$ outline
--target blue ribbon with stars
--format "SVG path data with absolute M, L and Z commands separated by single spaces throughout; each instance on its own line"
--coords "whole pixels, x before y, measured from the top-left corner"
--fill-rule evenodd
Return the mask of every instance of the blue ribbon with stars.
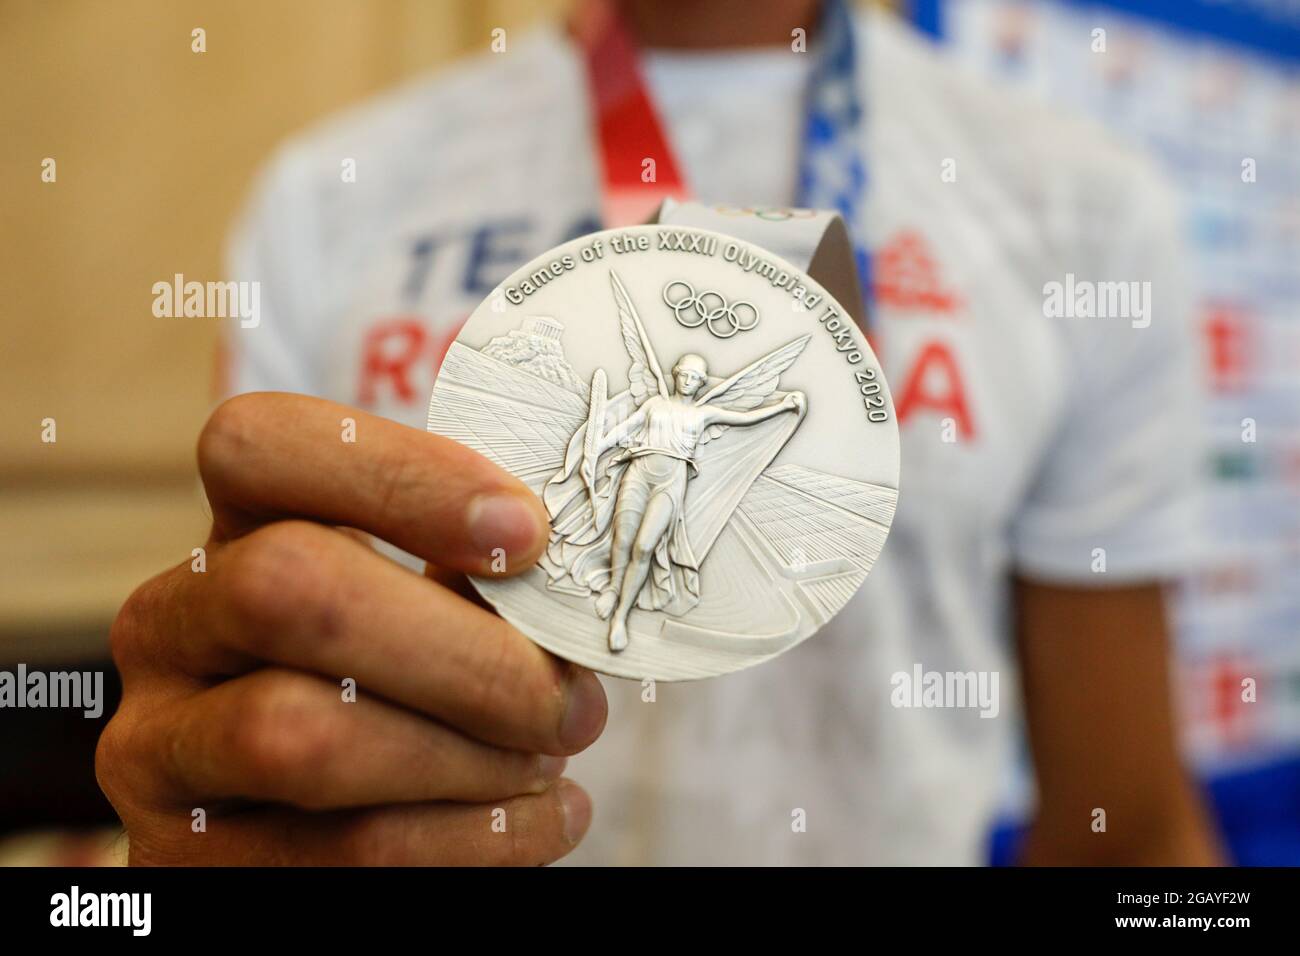
M 861 215 L 868 183 L 862 130 L 865 121 L 859 78 L 859 59 L 853 17 L 844 0 L 825 0 L 817 43 L 819 47 L 808 88 L 803 139 L 798 170 L 798 205 L 806 208 L 837 210 L 844 219 L 852 241 L 867 314 L 871 316 L 871 260 L 862 233 Z

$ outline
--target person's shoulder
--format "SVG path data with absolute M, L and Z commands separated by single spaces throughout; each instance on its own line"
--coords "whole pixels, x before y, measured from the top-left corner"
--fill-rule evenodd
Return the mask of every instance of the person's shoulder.
M 859 18 L 858 27 L 867 58 L 868 96 L 873 118 L 886 125 L 891 141 L 916 143 L 927 153 L 944 146 L 943 156 L 956 158 L 960 178 L 963 154 L 974 161 L 975 170 L 991 169 L 1008 190 L 1038 193 L 1065 183 L 1100 200 L 1121 201 L 1149 190 L 1165 191 L 1165 180 L 1149 157 L 1121 142 L 1097 120 L 1059 108 L 1033 94 L 984 75 L 945 52 L 943 48 L 890 13 L 874 11 Z
M 337 181 L 343 160 L 354 161 L 358 180 L 404 180 L 409 174 L 427 180 L 432 169 L 474 162 L 476 154 L 501 141 L 502 132 L 542 123 L 555 111 L 557 99 L 564 96 L 577 64 L 557 27 L 542 26 L 509 43 L 505 51 L 476 53 L 424 74 L 318 121 L 286 138 L 276 149 L 268 167 L 292 170 L 294 178 L 311 180 L 316 174 Z

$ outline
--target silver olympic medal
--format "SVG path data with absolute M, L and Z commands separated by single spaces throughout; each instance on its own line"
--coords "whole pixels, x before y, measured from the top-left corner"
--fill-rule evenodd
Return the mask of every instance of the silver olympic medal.
M 518 578 L 474 579 L 476 587 L 506 620 L 554 654 L 606 674 L 636 679 L 685 680 L 725 674 L 774 657 L 815 633 L 854 595 L 882 549 L 898 502 L 899 440 L 892 400 L 877 359 L 852 319 L 824 289 L 786 261 L 742 240 L 702 229 L 647 225 L 595 233 L 559 246 L 517 271 L 473 312 L 445 357 L 432 394 L 427 428 L 471 447 L 523 480 L 543 500 L 552 521 L 549 549 L 537 566 Z

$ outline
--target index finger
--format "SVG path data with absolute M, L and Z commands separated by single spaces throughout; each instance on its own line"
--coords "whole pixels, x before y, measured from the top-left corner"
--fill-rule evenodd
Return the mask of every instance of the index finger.
M 199 468 L 213 511 L 215 540 L 233 539 L 268 521 L 286 517 L 300 517 L 362 529 L 432 563 L 480 575 L 516 574 L 530 567 L 545 548 L 549 523 L 544 507 L 526 485 L 474 451 L 450 439 L 427 433 L 323 399 L 269 391 L 238 396 L 223 403 L 211 416 L 198 441 Z

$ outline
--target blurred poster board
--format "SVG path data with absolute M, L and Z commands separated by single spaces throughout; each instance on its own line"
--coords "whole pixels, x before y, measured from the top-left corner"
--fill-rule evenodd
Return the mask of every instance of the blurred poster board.
M 1186 751 L 1208 786 L 1233 852 L 1241 863 L 1300 864 L 1300 5 L 1279 0 L 1039 0 L 913 0 L 912 21 L 966 67 L 1032 92 L 1052 105 L 1098 119 L 1121 139 L 1155 156 L 1182 195 L 1206 379 L 1211 397 L 1207 412 L 1210 532 L 1216 548 L 1212 567 L 1185 583 L 1177 605 L 1178 675 Z M 994 838 L 994 860 L 1010 859 L 1016 827 L 1008 824 Z M 1023 818 L 1030 799 L 1023 781 L 1012 789 L 1008 821 Z

